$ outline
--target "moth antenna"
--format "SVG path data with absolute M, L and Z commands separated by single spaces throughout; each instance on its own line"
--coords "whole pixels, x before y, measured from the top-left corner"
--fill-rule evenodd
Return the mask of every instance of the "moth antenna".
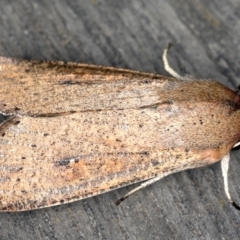
M 164 49 L 162 57 L 165 71 L 167 72 L 174 77 L 178 79 L 185 80 L 187 79 L 177 73 L 170 65 L 168 61 L 167 56 L 169 49 L 174 45 L 171 43 L 169 43 L 167 47 L 167 48 Z
M 171 173 L 163 173 L 165 174 L 160 174 L 162 175 L 158 176 L 146 181 L 146 182 L 143 183 L 139 186 L 130 191 L 125 195 L 117 201 L 116 200 L 116 205 L 118 205 L 131 195 L 136 192 L 148 186 L 157 181 L 170 174 Z
M 221 161 L 222 177 L 223 175 L 224 183 L 224 187 L 225 193 L 228 199 L 237 210 L 240 210 L 240 207 L 233 201 L 229 192 L 228 181 L 228 173 L 230 157 L 230 154 L 229 153 L 223 157 Z M 235 146 L 238 145 L 237 143 Z

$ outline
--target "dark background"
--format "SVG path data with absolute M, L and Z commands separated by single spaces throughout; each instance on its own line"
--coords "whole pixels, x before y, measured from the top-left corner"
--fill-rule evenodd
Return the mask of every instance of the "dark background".
M 131 69 L 168 75 L 163 68 L 161 57 L 162 53 L 168 42 L 172 42 L 175 46 L 170 53 L 170 61 L 172 65 L 178 72 L 183 72 L 201 78 L 213 78 L 235 90 L 240 83 L 239 75 L 240 71 L 239 61 L 240 57 L 240 2 L 236 0 L 201 0 L 184 1 L 180 0 L 134 0 L 116 1 L 104 0 L 52 1 L 44 0 L 32 1 L 22 0 L 16 1 L 0 0 L 0 55 L 20 58 L 48 60 L 61 60 L 104 65 Z M 208 167 L 186 171 L 169 176 L 132 196 L 119 206 L 115 206 L 115 201 L 135 186 L 131 186 L 84 200 L 56 207 L 20 213 L 0 213 L 0 239 L 127 239 L 240 239 L 240 212 L 231 206 L 225 196 L 219 163 Z M 240 162 L 239 150 L 233 150 L 231 156 L 229 177 L 231 193 L 236 202 L 240 203 Z

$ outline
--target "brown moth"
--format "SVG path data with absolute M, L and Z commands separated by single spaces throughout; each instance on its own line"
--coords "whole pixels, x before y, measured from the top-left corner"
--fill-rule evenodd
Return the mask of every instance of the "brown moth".
M 9 118 L 0 125 L 0 211 L 23 211 L 52 206 L 89 197 L 144 180 L 148 180 L 118 201 L 118 203 L 137 190 L 175 172 L 203 166 L 214 163 L 222 159 L 222 166 L 226 193 L 230 201 L 232 201 L 228 191 L 227 176 L 229 152 L 240 140 L 240 98 L 238 94 L 219 83 L 210 80 L 184 79 L 171 69 L 166 59 L 167 49 L 163 57 L 166 70 L 176 78 L 165 77 L 160 75 L 127 70 L 73 63 L 18 60 L 0 57 L 0 112 Z

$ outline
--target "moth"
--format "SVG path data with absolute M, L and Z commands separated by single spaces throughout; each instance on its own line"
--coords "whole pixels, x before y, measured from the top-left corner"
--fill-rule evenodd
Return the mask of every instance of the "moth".
M 221 160 L 225 191 L 229 200 L 236 207 L 229 194 L 227 177 L 230 150 L 237 145 L 240 139 L 240 98 L 237 92 L 231 90 L 216 81 L 182 77 L 171 68 L 167 59 L 168 47 L 163 54 L 164 68 L 174 77 L 167 77 L 159 75 L 128 70 L 74 63 L 19 60 L 0 57 L 0 112 L 7 118 L 0 126 L 0 211 L 22 211 L 36 209 L 74 201 L 99 194 L 137 182 L 146 181 L 127 194 L 116 203 L 118 204 L 134 192 L 170 174 L 184 170 L 204 166 Z

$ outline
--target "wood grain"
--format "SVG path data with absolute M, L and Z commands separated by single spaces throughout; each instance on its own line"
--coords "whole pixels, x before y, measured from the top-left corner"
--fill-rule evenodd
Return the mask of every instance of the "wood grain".
M 238 27 L 239 18 L 238 11 L 240 7 L 237 1 L 179 1 L 173 0 L 167 1 L 103 1 L 60 1 L 56 2 L 42 1 L 29 2 L 24 0 L 15 2 L 1 1 L 0 6 L 0 55 L 10 57 L 29 59 L 69 61 L 125 68 L 147 72 L 158 73 L 165 75 L 161 61 L 162 51 L 170 40 L 175 46 L 171 51 L 171 63 L 176 70 L 201 78 L 215 79 L 234 90 L 239 84 L 239 45 L 240 33 Z M 239 213 L 228 204 L 223 192 L 223 184 L 219 164 L 208 167 L 184 172 L 168 177 L 131 197 L 119 207 L 115 207 L 115 201 L 135 186 L 121 189 L 92 198 L 67 205 L 23 213 L 12 214 L 0 213 L 0 230 L 2 239 L 142 239 L 239 239 Z M 229 176 L 230 190 L 236 202 L 240 202 L 239 178 L 240 174 L 238 151 L 233 151 Z

